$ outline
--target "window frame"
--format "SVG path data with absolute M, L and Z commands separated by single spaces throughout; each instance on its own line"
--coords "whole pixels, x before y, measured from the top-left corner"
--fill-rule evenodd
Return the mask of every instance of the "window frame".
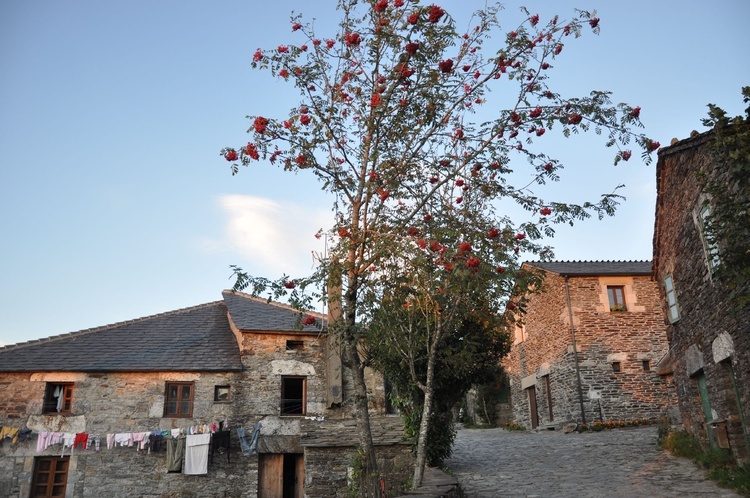
M 31 489 L 30 496 L 33 498 L 39 497 L 52 498 L 61 498 L 65 497 L 66 493 L 68 474 L 70 466 L 70 456 L 39 456 L 34 458 L 34 466 L 31 481 Z M 42 468 L 45 463 L 49 463 L 49 469 Z M 39 490 L 40 487 L 46 488 L 40 494 Z M 41 475 L 46 475 L 46 479 L 41 479 Z M 62 469 L 57 466 L 64 464 Z M 57 479 L 57 476 L 62 476 L 62 479 Z
M 625 298 L 625 285 L 607 285 L 607 295 L 609 304 L 610 312 L 623 312 L 627 311 L 627 304 Z
M 646 359 L 642 360 L 641 359 L 642 369 L 645 372 L 649 372 L 652 370 L 650 360 Z
M 613 374 L 614 373 L 621 373 L 622 371 L 622 363 L 619 361 L 613 361 L 611 364 Z
M 165 386 L 164 411 L 164 418 L 191 418 L 193 413 L 195 393 L 195 383 L 191 381 L 166 381 Z M 190 386 L 190 394 L 189 398 L 183 398 L 184 393 L 182 388 L 187 386 Z M 170 397 L 170 387 L 177 387 L 177 398 Z M 175 403 L 175 413 L 170 413 L 170 403 Z M 183 410 L 183 403 L 189 403 L 189 409 L 187 413 Z
M 712 210 L 710 202 L 710 198 L 706 196 L 702 198 L 694 213 L 700 236 L 707 266 L 711 274 L 715 273 L 721 263 L 718 244 L 714 241 L 709 241 L 707 235 L 707 220 L 711 215 Z
M 215 385 L 214 388 L 214 403 L 230 403 L 232 399 L 231 392 L 231 385 Z M 226 397 L 222 399 L 221 397 L 222 393 L 226 393 Z
M 305 344 L 303 340 L 287 340 L 286 343 L 285 351 L 287 352 L 291 352 L 300 351 L 304 349 L 305 349 Z
M 47 382 L 45 386 L 45 392 L 43 401 L 42 412 L 44 414 L 72 414 L 74 383 L 70 382 Z M 61 409 L 57 410 L 57 406 L 60 401 L 53 396 L 57 388 L 62 388 L 60 395 L 62 398 L 62 404 Z
M 671 274 L 667 274 L 664 278 L 664 282 L 665 294 L 667 305 L 668 317 L 671 323 L 675 323 L 679 321 L 680 317 L 676 294 L 676 290 L 674 286 L 674 280 Z
M 307 404 L 307 376 L 283 375 L 281 377 L 280 404 L 280 416 L 304 416 L 307 412 L 306 408 Z M 289 398 L 291 389 L 297 390 L 301 390 L 301 398 Z M 300 382 L 299 388 L 289 384 Z M 296 407 L 298 403 L 300 405 L 298 409 Z

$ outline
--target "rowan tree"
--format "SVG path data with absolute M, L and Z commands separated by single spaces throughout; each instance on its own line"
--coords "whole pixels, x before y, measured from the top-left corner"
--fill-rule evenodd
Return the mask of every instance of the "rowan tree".
M 595 90 L 580 96 L 564 96 L 553 90 L 549 76 L 555 65 L 569 53 L 572 40 L 599 28 L 599 19 L 587 11 L 577 11 L 568 19 L 545 17 L 526 11 L 524 21 L 509 31 L 499 24 L 500 4 L 477 10 L 467 30 L 458 30 L 452 17 L 438 5 L 423 6 L 416 0 L 339 0 L 338 9 L 342 16 L 336 33 L 315 33 L 312 24 L 297 16 L 291 18 L 290 43 L 254 52 L 251 66 L 299 89 L 300 99 L 284 117 L 249 116 L 251 139 L 246 145 L 222 149 L 222 155 L 232 163 L 232 173 L 257 161 L 271 162 L 291 172 L 310 172 L 333 197 L 334 225 L 327 233 L 333 240 L 329 251 L 312 280 L 324 284 L 339 274 L 343 290 L 342 321 L 330 327 L 341 335 L 343 362 L 353 371 L 353 404 L 368 483 L 365 492 L 370 496 L 380 496 L 380 480 L 370 428 L 364 369 L 372 359 L 360 355 L 360 346 L 368 337 L 367 323 L 376 307 L 371 300 L 385 294 L 383 277 L 404 268 L 420 243 L 413 233 L 428 233 L 436 221 L 442 227 L 429 242 L 445 246 L 441 262 L 436 255 L 430 262 L 448 272 L 462 264 L 462 270 L 494 271 L 495 286 L 500 288 L 512 272 L 498 273 L 494 262 L 505 259 L 510 267 L 520 251 L 535 254 L 545 251 L 539 240 L 554 233 L 553 224 L 612 214 L 620 197 L 615 193 L 605 194 L 595 202 L 566 203 L 543 199 L 534 192 L 536 186 L 559 179 L 563 164 L 544 152 L 546 138 L 555 133 L 567 135 L 590 131 L 604 136 L 604 145 L 615 148 L 614 163 L 630 159 L 633 146 L 642 150 L 646 162 L 659 144 L 632 130 L 640 125 L 638 107 L 611 103 L 609 93 Z M 495 212 L 498 199 L 512 200 L 535 216 L 529 221 L 512 220 Z M 495 241 L 495 252 L 482 251 L 463 260 L 462 243 L 476 244 L 480 233 Z M 250 286 L 257 290 L 273 282 L 252 277 L 235 267 L 238 288 Z M 476 217 L 454 215 L 468 204 Z M 472 241 L 458 239 L 461 232 L 478 238 Z M 445 258 L 458 258 L 451 267 Z M 491 118 L 479 120 L 487 111 Z

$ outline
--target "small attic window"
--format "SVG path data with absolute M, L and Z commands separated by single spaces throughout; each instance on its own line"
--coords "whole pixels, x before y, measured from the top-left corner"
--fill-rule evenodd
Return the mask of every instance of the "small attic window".
M 296 351 L 304 349 L 304 341 L 300 340 L 287 340 L 286 343 L 286 351 Z
M 214 389 L 214 402 L 221 403 L 227 403 L 231 401 L 231 391 L 229 385 L 220 385 L 222 386 L 217 385 Z

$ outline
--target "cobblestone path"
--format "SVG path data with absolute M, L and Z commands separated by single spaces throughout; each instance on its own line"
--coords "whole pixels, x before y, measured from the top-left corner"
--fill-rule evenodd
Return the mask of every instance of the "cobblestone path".
M 738 497 L 736 493 L 719 487 L 712 481 L 706 479 L 704 472 L 688 460 L 674 457 L 659 448 L 656 443 L 657 431 L 655 427 L 645 427 L 578 434 L 565 434 L 561 431 L 527 432 L 506 431 L 502 429 L 459 429 L 452 457 L 445 462 L 457 478 L 467 498 L 512 497 L 572 497 L 579 498 L 622 497 L 634 498 L 685 497 Z

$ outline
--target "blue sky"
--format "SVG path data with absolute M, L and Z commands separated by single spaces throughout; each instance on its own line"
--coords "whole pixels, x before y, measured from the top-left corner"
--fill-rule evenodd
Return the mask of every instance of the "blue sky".
M 329 226 L 329 202 L 311 176 L 287 174 L 269 165 L 256 165 L 233 178 L 218 150 L 246 143 L 247 115 L 283 116 L 298 101 L 294 92 L 249 66 L 254 50 L 293 42 L 288 15 L 294 9 L 313 19 L 322 38 L 336 26 L 335 2 L 179 1 L 114 1 L 72 0 L 68 2 L 6 0 L 0 3 L 0 344 L 10 344 L 140 317 L 221 299 L 221 290 L 231 286 L 229 264 L 238 264 L 257 276 L 306 275 L 312 267 L 312 252 L 324 249 L 312 234 Z M 613 91 L 613 100 L 640 106 L 646 134 L 666 145 L 673 137 L 686 138 L 693 129 L 699 130 L 709 102 L 720 105 L 734 115 L 742 113 L 741 86 L 750 84 L 746 29 L 750 6 L 745 0 L 630 2 L 566 1 L 524 3 L 544 19 L 569 16 L 574 7 L 597 11 L 602 33 L 571 42 L 554 73 L 558 89 L 579 95 L 593 89 Z M 571 200 L 595 197 L 624 182 L 627 200 L 614 218 L 587 221 L 570 230 L 562 226 L 552 243 L 558 260 L 643 260 L 651 258 L 655 188 L 654 165 L 646 166 L 635 158 L 615 168 L 600 139 L 579 139 L 550 143 L 568 166 L 556 192 Z M 464 26 L 470 12 L 485 2 L 452 0 L 440 3 Z M 520 2 L 506 2 L 507 30 L 514 29 Z

